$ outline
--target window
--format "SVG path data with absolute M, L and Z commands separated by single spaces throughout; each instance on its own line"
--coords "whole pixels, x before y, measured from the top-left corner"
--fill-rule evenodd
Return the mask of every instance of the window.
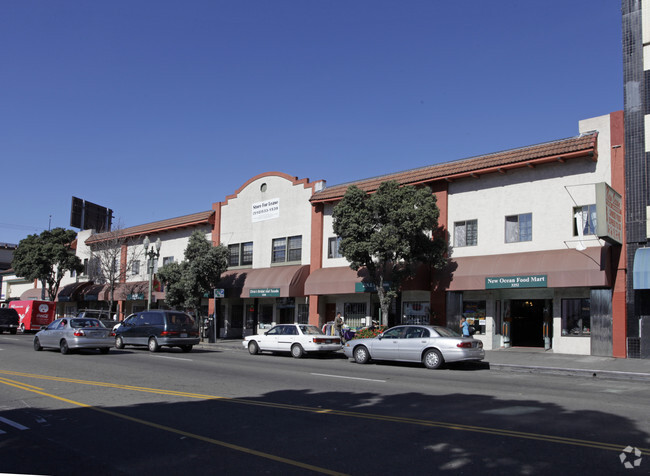
M 341 238 L 339 237 L 332 237 L 328 239 L 328 258 L 341 258 L 342 256 L 339 251 L 339 249 Z
M 590 299 L 585 298 L 579 299 L 562 299 L 562 336 L 590 336 Z
M 132 262 L 131 269 L 131 274 L 134 275 L 139 275 L 140 273 L 140 260 L 135 260 Z
M 352 327 L 357 327 L 365 325 L 365 318 L 367 314 L 367 310 L 366 303 L 344 303 L 344 315 L 345 325 Z
M 301 261 L 302 240 L 302 236 L 292 236 L 294 237 L 282 238 L 277 238 L 272 240 L 272 263 L 278 263 L 296 261 Z
M 526 213 L 528 214 L 515 215 L 506 217 L 505 230 L 505 239 L 506 243 L 520 242 L 527 241 L 532 241 L 532 213 Z
M 597 223 L 596 204 L 579 207 L 575 207 L 573 210 L 574 223 L 573 228 L 573 236 L 592 235 L 596 234 Z
M 163 257 L 163 266 L 174 262 L 174 257 Z
M 297 307 L 297 323 L 302 324 L 308 324 L 309 318 L 309 304 L 298 304 Z
M 243 266 L 252 265 L 253 257 L 253 242 L 247 242 L 245 243 L 233 244 L 228 246 L 229 256 L 229 266 Z
M 429 324 L 430 317 L 430 305 L 428 301 L 422 301 L 418 302 L 403 302 L 403 308 L 401 324 Z
M 466 318 L 468 325 L 473 326 L 476 334 L 486 334 L 486 301 L 482 300 L 470 301 L 472 300 L 463 301 L 463 307 L 462 316 Z
M 477 246 L 477 227 L 478 225 L 477 220 L 466 220 L 468 221 L 454 222 L 454 243 L 456 247 L 473 246 Z

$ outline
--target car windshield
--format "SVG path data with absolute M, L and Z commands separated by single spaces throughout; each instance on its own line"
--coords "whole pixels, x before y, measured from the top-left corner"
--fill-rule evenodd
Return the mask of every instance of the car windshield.
M 321 330 L 317 327 L 312 325 L 299 325 L 300 331 L 301 329 L 302 334 L 311 335 L 320 335 L 322 334 Z
M 445 327 L 434 327 L 434 329 L 440 336 L 445 337 L 461 337 L 460 334 L 453 330 Z
M 70 326 L 73 328 L 99 327 L 104 327 L 100 320 L 89 318 L 84 318 L 82 319 L 70 319 Z

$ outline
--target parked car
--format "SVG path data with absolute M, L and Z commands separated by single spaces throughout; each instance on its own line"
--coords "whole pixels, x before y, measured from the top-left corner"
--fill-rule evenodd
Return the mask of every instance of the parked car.
M 76 317 L 82 317 L 95 318 L 99 320 L 103 323 L 106 328 L 111 328 L 118 322 L 116 318 L 114 319 L 107 310 L 100 310 L 90 309 L 88 310 L 82 310 L 78 312 Z
M 6 331 L 12 334 L 16 334 L 18 329 L 19 323 L 19 316 L 16 310 L 12 308 L 6 308 L 2 307 L 4 308 L 0 308 L 0 333 Z
M 106 328 L 98 319 L 73 317 L 71 318 L 61 318 L 57 319 L 36 333 L 33 342 L 34 351 L 40 351 L 44 348 L 58 348 L 62 354 L 68 354 L 72 351 L 78 349 L 97 349 L 104 354 L 108 353 L 114 342 L 114 335 L 111 329 Z
M 404 325 L 391 328 L 373 338 L 354 339 L 346 343 L 343 349 L 346 356 L 354 359 L 357 363 L 364 364 L 372 360 L 422 362 L 428 369 L 437 369 L 446 362 L 471 361 L 482 361 L 485 355 L 481 341 L 470 337 L 463 337 L 455 331 L 445 327 L 425 325 Z
M 300 358 L 306 353 L 317 352 L 335 352 L 341 349 L 341 339 L 337 336 L 330 336 L 323 334 L 321 330 L 316 326 L 304 324 L 280 324 L 273 327 L 268 331 L 263 334 L 248 336 L 242 342 L 244 348 L 247 348 L 250 354 L 255 355 L 262 351 L 279 352 L 290 352 L 293 357 Z
M 178 347 L 184 352 L 190 352 L 194 346 L 200 342 L 198 325 L 192 316 L 184 312 L 163 310 L 154 310 L 150 311 L 144 311 L 128 316 L 115 330 L 115 347 L 122 350 L 126 345 L 145 346 L 152 352 L 157 352 L 162 347 Z

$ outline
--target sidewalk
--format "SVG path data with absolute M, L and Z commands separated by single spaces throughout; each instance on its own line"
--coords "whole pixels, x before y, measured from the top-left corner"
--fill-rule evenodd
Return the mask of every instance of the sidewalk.
M 650 359 L 627 359 L 555 353 L 551 350 L 546 351 L 542 348 L 514 348 L 485 351 L 484 365 L 492 371 L 539 373 L 616 380 L 650 381 Z M 235 350 L 245 352 L 240 339 L 219 339 L 214 343 L 203 342 L 195 347 L 216 350 Z

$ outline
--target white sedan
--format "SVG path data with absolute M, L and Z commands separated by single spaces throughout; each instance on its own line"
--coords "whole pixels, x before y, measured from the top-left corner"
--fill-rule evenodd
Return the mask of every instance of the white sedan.
M 293 357 L 300 358 L 306 353 L 315 352 L 334 352 L 340 350 L 342 346 L 340 337 L 336 336 L 330 336 L 323 334 L 319 328 L 315 326 L 306 324 L 280 324 L 275 326 L 265 333 L 246 337 L 242 343 L 244 348 L 247 348 L 250 354 L 255 355 L 262 351 L 277 352 L 290 352 Z

